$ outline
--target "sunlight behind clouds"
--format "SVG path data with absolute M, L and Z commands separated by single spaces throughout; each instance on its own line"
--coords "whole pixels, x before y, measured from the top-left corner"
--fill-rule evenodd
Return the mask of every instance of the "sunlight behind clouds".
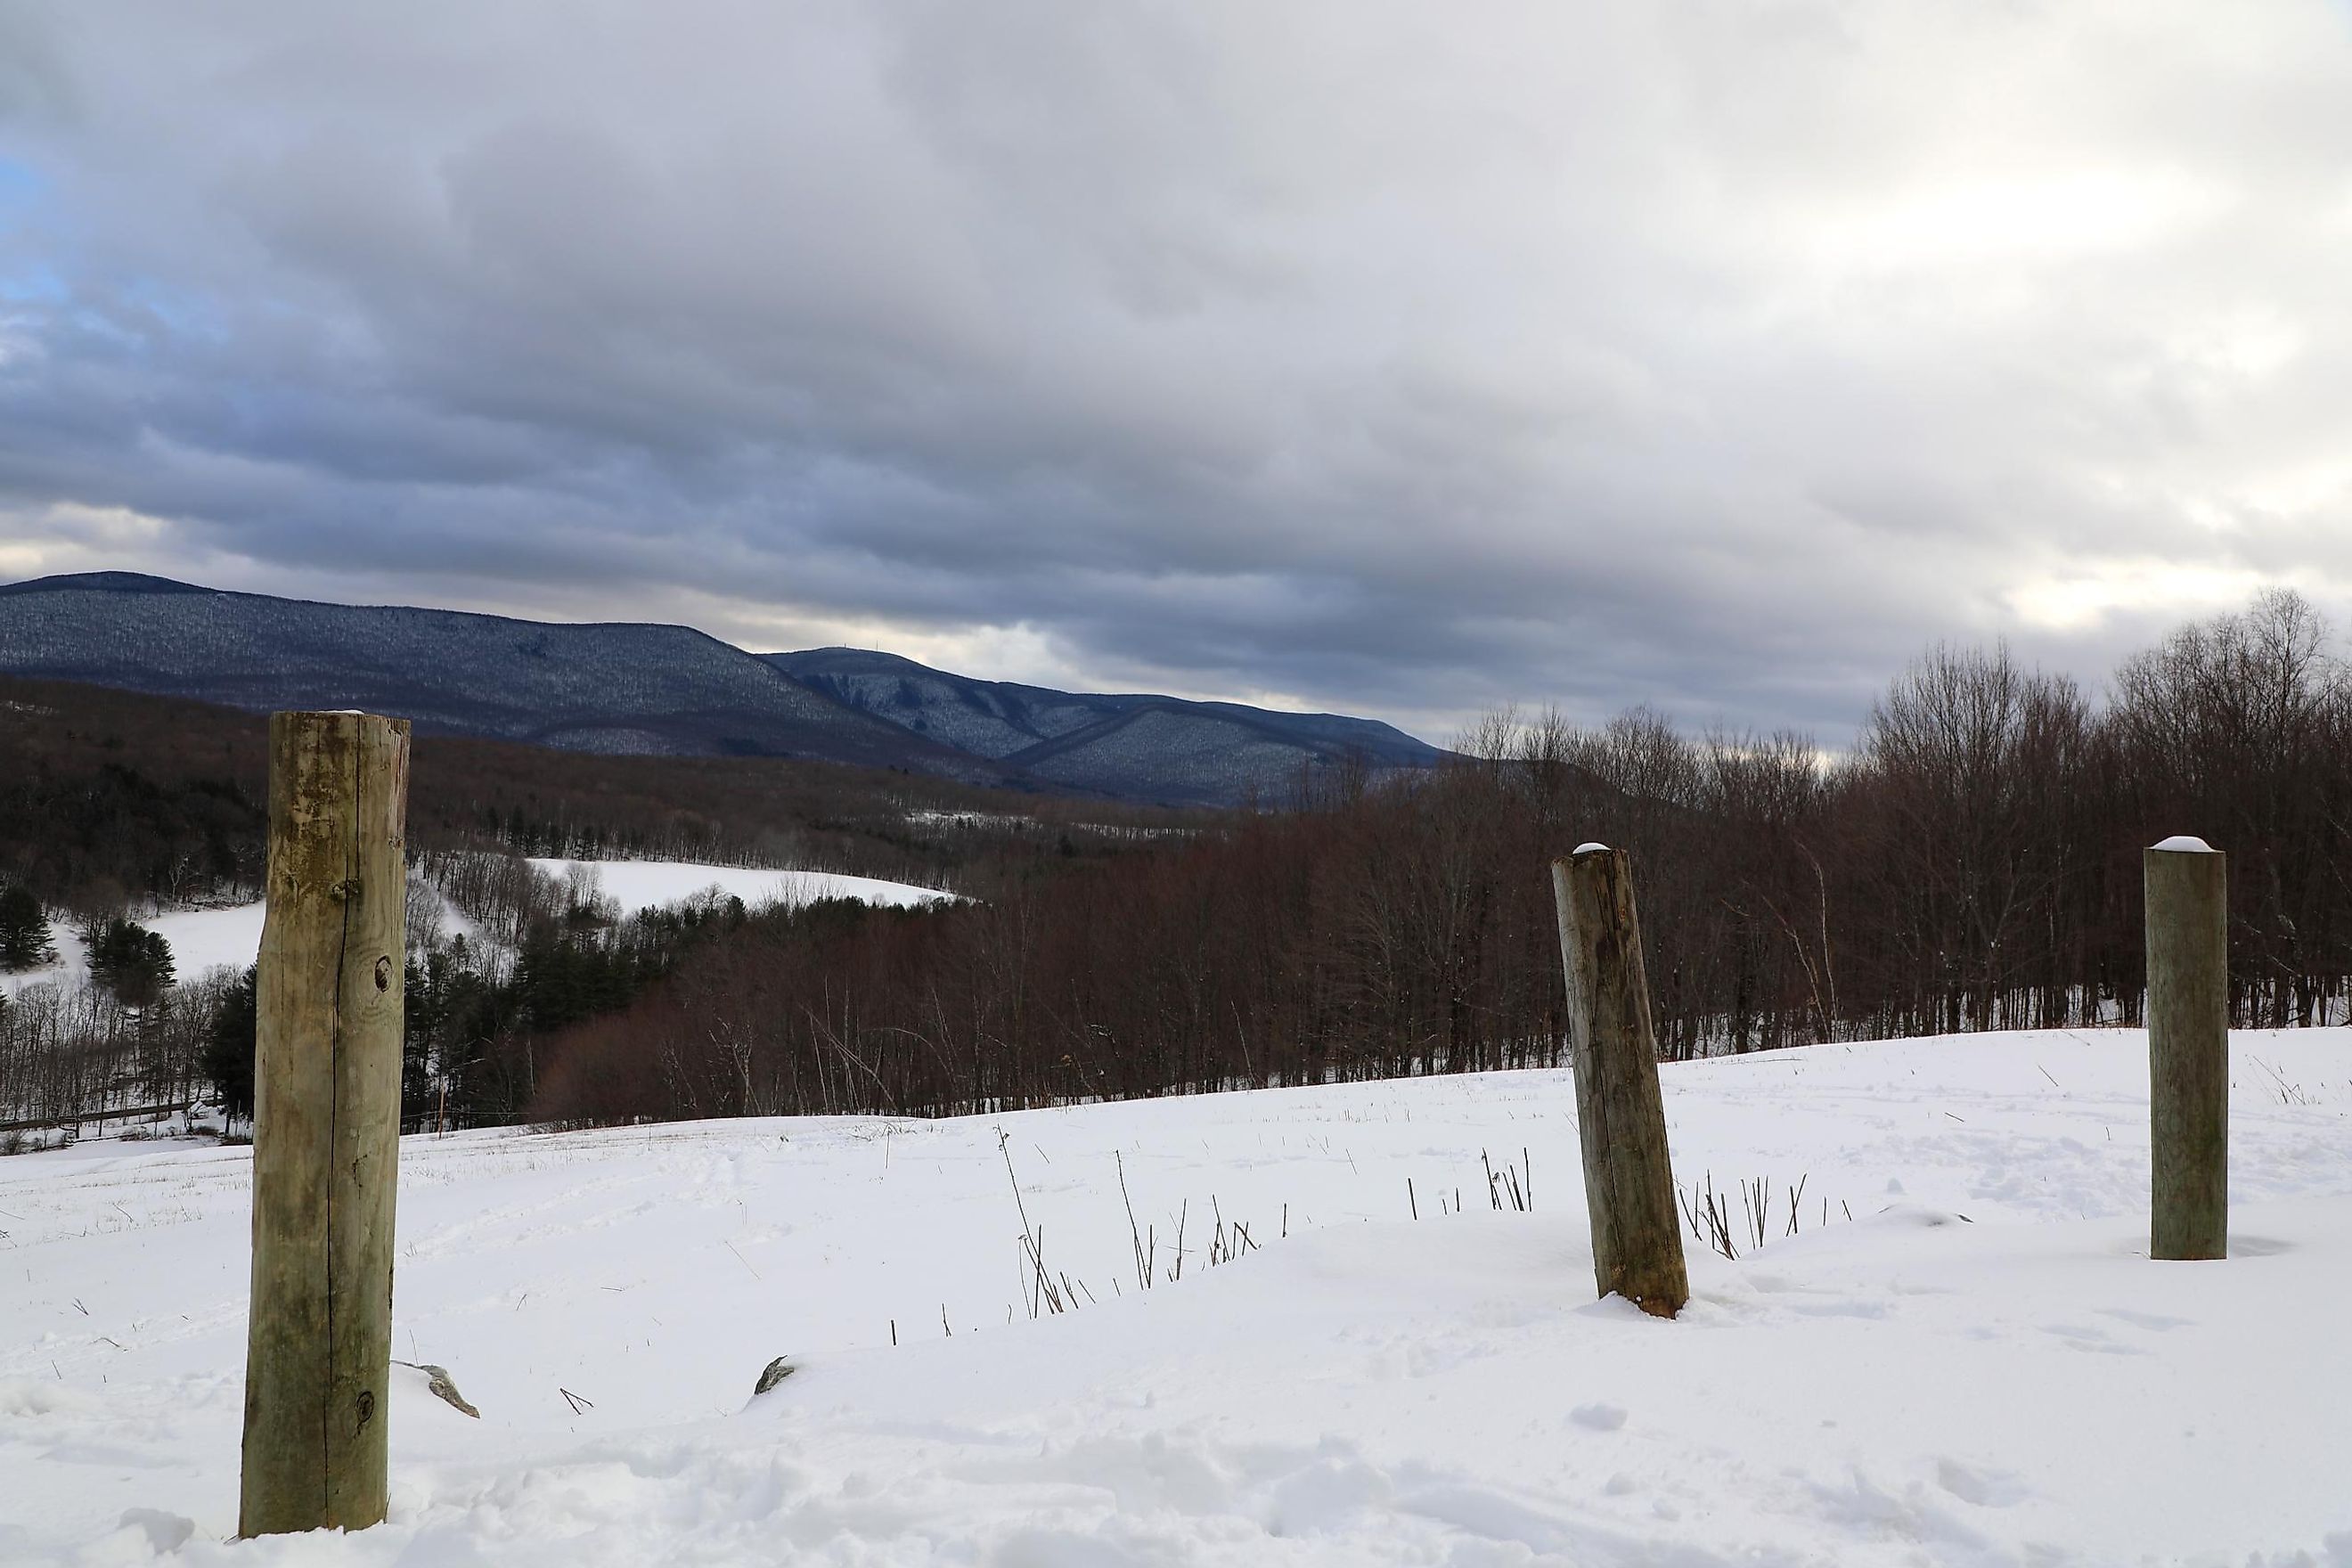
M 2227 205 L 2227 193 L 2182 174 L 2118 168 L 1944 182 L 1895 200 L 1827 217 L 1814 233 L 1818 257 L 1830 267 L 1958 268 L 2003 260 L 2056 260 L 2105 252 L 2127 251 L 2179 235 L 2193 225 L 2210 220 Z
M 2246 569 L 2148 561 L 2115 561 L 2068 575 L 2038 578 L 2011 589 L 2005 597 L 2012 610 L 2029 627 L 2066 632 L 2095 626 L 2115 612 L 2157 613 L 2179 618 L 2196 617 L 2239 607 L 2273 579 Z M 2310 591 L 2304 583 L 2286 584 Z

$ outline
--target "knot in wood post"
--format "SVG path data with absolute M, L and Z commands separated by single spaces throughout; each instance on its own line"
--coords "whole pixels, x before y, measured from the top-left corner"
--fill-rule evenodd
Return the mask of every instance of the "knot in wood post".
M 386 1420 L 402 1034 L 405 813 L 409 722 L 359 713 L 290 712 L 271 717 L 267 912 L 257 970 L 253 1246 L 239 1524 L 240 1535 L 367 1527 L 383 1520 L 387 1504 Z
M 1605 846 L 1589 843 L 1552 865 L 1564 965 L 1580 1146 L 1599 1294 L 1621 1294 L 1654 1316 L 1673 1317 L 1689 1296 L 1664 1121 L 1643 947 L 1627 855 Z

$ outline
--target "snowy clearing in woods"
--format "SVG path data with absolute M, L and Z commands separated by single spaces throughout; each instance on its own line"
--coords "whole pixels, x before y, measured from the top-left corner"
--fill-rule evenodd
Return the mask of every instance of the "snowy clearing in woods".
M 261 935 L 265 905 L 257 902 L 213 909 L 182 910 L 136 917 L 141 924 L 162 934 L 171 947 L 176 978 L 194 982 L 216 964 L 242 969 L 254 963 Z M 53 963 L 40 967 L 14 972 L 0 971 L 0 994 L 14 995 L 37 984 L 72 986 L 88 976 L 86 944 L 69 925 L 53 917 L 51 939 L 58 955 Z
M 880 905 L 909 906 L 953 897 L 937 889 L 844 874 L 664 861 L 592 861 L 533 858 L 528 863 L 561 882 L 578 870 L 600 893 L 614 900 L 625 916 L 643 908 L 682 901 L 714 888 L 755 908 L 772 903 L 799 904 L 824 899 L 850 899 Z M 170 942 L 177 977 L 192 981 L 217 964 L 241 969 L 254 963 L 260 942 L 266 905 L 257 901 L 215 909 L 179 910 L 134 917 Z M 68 925 L 57 921 L 51 931 L 58 959 L 44 967 L 0 974 L 0 994 L 14 994 L 37 983 L 77 984 L 88 973 L 84 944 Z M 444 911 L 445 923 L 466 928 L 453 911 Z
M 614 900 L 625 915 L 642 908 L 678 902 L 715 887 L 724 896 L 739 897 L 751 909 L 771 904 L 798 905 L 827 899 L 844 899 L 887 906 L 911 906 L 953 897 L 939 889 L 838 873 L 656 861 L 611 860 L 593 861 L 533 858 L 529 862 L 535 869 L 562 880 L 576 873 L 590 877 L 603 895 Z
M 482 1418 L 459 1415 L 395 1367 L 391 1521 L 364 1533 L 225 1542 L 236 1521 L 247 1236 L 247 1152 L 190 1145 L 92 1143 L 0 1163 L 0 1563 L 462 1565 L 756 1563 L 1233 1564 L 2351 1563 L 2352 1030 L 2234 1037 L 2231 1259 L 2158 1265 L 2145 1259 L 2146 1037 L 2116 1029 L 1816 1047 L 1664 1069 L 1677 1175 L 1728 1194 L 1735 1230 L 1747 1227 L 1738 1182 L 1769 1179 L 1768 1239 L 1733 1261 L 1689 1244 L 1694 1300 L 1676 1322 L 1593 1299 L 1569 1079 L 1542 1071 L 1230 1094 L 950 1121 L 793 1120 L 404 1140 L 394 1355 L 446 1368 Z M 1083 1304 L 1031 1321 L 1009 1157 L 1047 1268 Z M 1141 1293 L 1116 1156 L 1155 1250 L 1156 1286 Z M 1494 1207 L 1480 1152 L 1532 1187 L 1532 1213 Z M 757 1399 L 753 1381 L 780 1354 L 796 1372 Z

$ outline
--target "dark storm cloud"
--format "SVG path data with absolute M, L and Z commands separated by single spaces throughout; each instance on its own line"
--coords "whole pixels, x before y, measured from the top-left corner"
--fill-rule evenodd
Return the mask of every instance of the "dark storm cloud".
M 1486 702 L 1559 700 L 1582 717 L 1635 701 L 1841 736 L 1883 677 L 1927 640 L 1998 636 L 2086 671 L 2158 626 L 2279 580 L 2352 609 L 2352 321 L 2339 289 L 2352 240 L 2352 39 L 2327 5 L 1580 6 L 822 5 L 85 7 L 0 4 L 0 574 L 121 564 L 268 589 L 579 616 L 684 618 L 755 647 L 854 637 L 1002 676 L 1275 698 L 1397 716 L 1440 733 Z

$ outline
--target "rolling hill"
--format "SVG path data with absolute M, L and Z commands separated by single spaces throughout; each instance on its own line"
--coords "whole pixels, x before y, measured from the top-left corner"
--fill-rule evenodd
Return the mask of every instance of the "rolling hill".
M 1005 770 L 852 710 L 734 647 L 685 626 L 646 624 L 560 625 L 434 609 L 332 605 L 214 590 L 128 573 L 52 577 L 0 588 L 0 671 L 195 699 L 247 710 L 357 706 L 411 717 L 422 732 L 502 739 L 599 753 L 773 755 L 920 769 L 975 782 L 1009 783 Z
M 835 648 L 757 657 L 687 626 L 644 623 L 558 624 L 428 608 L 344 605 L 210 589 L 143 574 L 110 572 L 55 576 L 0 587 L 0 673 L 96 685 L 253 710 L 362 707 L 412 718 L 421 733 L 480 737 L 604 754 L 779 756 L 922 772 L 967 783 L 1175 805 L 1224 805 L 1289 798 L 1304 777 L 1355 761 L 1372 770 L 1430 766 L 1441 753 L 1390 726 L 1370 721 L 1141 695 L 1076 694 L 953 675 L 887 654 Z
M 765 656 L 771 663 L 845 705 L 1009 766 L 1057 788 L 1175 801 L 1229 804 L 1249 796 L 1278 801 L 1307 773 L 1358 757 L 1370 769 L 1426 768 L 1440 760 L 1439 751 L 1383 722 L 1335 715 L 1297 713 L 1142 694 L 1084 694 L 960 676 L 885 652 L 835 647 Z

